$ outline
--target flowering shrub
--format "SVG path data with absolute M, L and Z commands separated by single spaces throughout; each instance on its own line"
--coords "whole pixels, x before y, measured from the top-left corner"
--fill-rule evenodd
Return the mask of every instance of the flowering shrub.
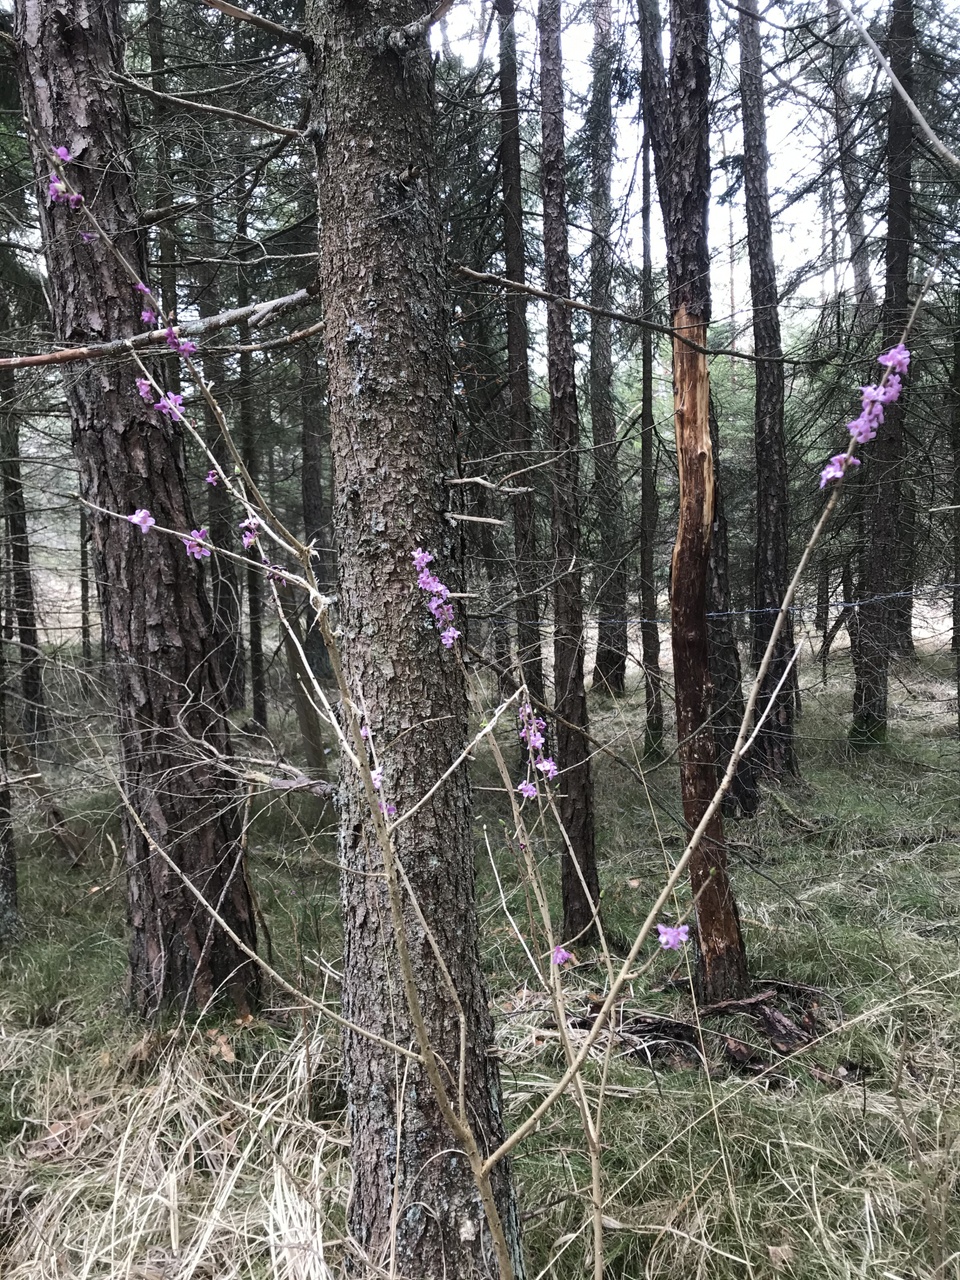
M 440 639 L 444 647 L 450 649 L 461 635 L 454 625 L 454 616 L 453 605 L 449 602 L 450 590 L 428 567 L 435 560 L 432 554 L 419 547 L 411 555 L 414 567 L 418 572 L 417 585 L 431 596 L 426 606 L 433 617 L 435 625 L 440 632 Z
M 885 369 L 880 383 L 861 386 L 861 412 L 858 417 L 848 423 L 847 427 L 852 439 L 851 450 L 854 444 L 862 445 L 874 439 L 878 428 L 884 422 L 884 407 L 898 400 L 902 391 L 902 375 L 908 371 L 911 357 L 909 351 L 902 342 L 878 357 L 878 362 Z M 848 467 L 859 466 L 861 462 L 849 452 L 834 455 L 823 469 L 820 478 L 820 489 L 824 488 L 830 481 L 842 479 Z

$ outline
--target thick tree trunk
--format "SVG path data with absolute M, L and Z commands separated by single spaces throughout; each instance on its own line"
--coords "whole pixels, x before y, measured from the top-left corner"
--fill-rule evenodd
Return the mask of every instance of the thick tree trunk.
M 716 749 L 711 720 L 711 680 L 706 606 L 711 533 L 714 516 L 714 474 L 709 419 L 709 382 L 706 356 L 683 341 L 682 337 L 705 347 L 710 306 L 707 219 L 710 183 L 708 115 L 709 93 L 709 12 L 707 0 L 673 0 L 671 11 L 671 54 L 669 83 L 662 64 L 660 19 L 656 0 L 643 0 L 641 11 L 644 92 L 665 229 L 674 341 L 674 399 L 680 494 L 678 532 L 673 554 L 671 612 L 678 743 L 684 817 L 691 830 L 699 824 L 717 787 Z M 747 995 L 750 987 L 745 952 L 736 905 L 729 882 L 721 816 L 716 813 L 690 861 L 690 875 L 696 903 L 697 996 L 704 1003 Z
M 410 554 L 419 545 L 435 554 L 434 571 L 456 588 L 461 541 L 444 518 L 448 494 L 443 478 L 455 471 L 455 430 L 442 236 L 436 184 L 431 59 L 427 38 L 399 30 L 423 16 L 418 0 L 351 6 L 339 0 L 315 0 L 307 16 L 315 51 L 313 136 L 317 139 L 320 218 L 320 277 L 327 360 L 343 675 L 353 704 L 361 711 L 384 775 L 378 797 L 404 812 L 440 779 L 465 744 L 468 715 L 464 676 L 456 650 L 445 649 L 430 622 Z M 410 1001 L 419 1001 L 427 1034 L 455 1100 L 461 1071 L 465 1116 L 483 1152 L 503 1139 L 500 1087 L 479 947 L 469 789 L 464 769 L 457 770 L 390 839 L 405 876 L 399 900 L 389 892 L 380 824 L 358 772 L 343 758 L 340 834 L 344 1014 L 355 1027 L 344 1034 L 343 1055 L 352 1143 L 353 1183 L 349 1212 L 349 1230 L 375 1267 L 423 1280 L 454 1276 L 503 1277 L 493 1255 L 491 1233 L 467 1159 L 421 1066 L 362 1034 L 366 1031 L 417 1049 Z M 493 1175 L 493 1198 L 517 1275 L 521 1272 L 518 1216 L 507 1169 L 498 1165 Z M 414 989 L 402 981 L 394 911 L 405 939 Z
M 24 737 L 34 754 L 40 749 L 47 732 L 47 719 L 43 677 L 43 656 L 40 646 L 30 554 L 29 535 L 20 464 L 20 439 L 15 404 L 15 375 L 13 369 L 2 369 L 0 373 L 0 472 L 8 535 L 8 548 L 12 574 L 14 612 L 20 649 L 20 680 L 22 699 L 21 721 Z
M 251 947 L 255 938 L 252 907 L 243 869 L 236 781 L 202 745 L 228 755 L 230 746 L 209 608 L 199 567 L 177 539 L 142 531 L 122 517 L 146 506 L 162 526 L 189 532 L 192 526 L 179 429 L 140 398 L 131 365 L 98 362 L 74 367 L 65 381 L 82 497 L 90 506 L 93 558 L 100 589 L 105 640 L 114 662 L 123 789 L 131 944 L 131 997 L 140 1011 L 150 1015 L 166 1004 L 203 1006 L 227 993 L 242 1010 L 258 997 L 258 970 L 210 917 L 156 849 L 157 845 Z M 128 337 L 139 331 L 142 299 L 103 240 L 81 241 L 82 214 L 48 201 L 45 191 L 52 147 L 65 145 L 76 159 L 66 170 L 119 251 L 142 280 L 146 268 L 128 157 L 131 153 L 128 121 L 112 77 L 122 69 L 119 4 L 114 0 L 20 1 L 16 17 L 21 93 L 30 125 L 35 172 L 44 189 L 39 202 L 55 326 L 61 343 L 83 345 Z
M 596 913 L 600 894 L 596 861 L 590 750 L 586 736 L 588 720 L 584 681 L 584 634 L 580 550 L 579 419 L 575 375 L 575 360 L 569 308 L 547 304 L 547 351 L 552 442 L 556 455 L 552 477 L 552 518 L 554 573 L 554 661 L 557 761 L 562 772 L 558 808 L 567 837 L 562 854 L 563 938 L 587 942 L 596 935 Z M 549 293 L 567 298 L 570 292 L 566 208 L 563 80 L 560 0 L 540 0 L 538 23 L 541 45 L 542 172 L 545 285 Z
M 590 406 L 594 452 L 594 505 L 597 527 L 597 555 L 595 570 L 598 635 L 593 684 L 596 691 L 619 695 L 624 692 L 627 658 L 627 584 L 623 492 L 621 484 L 613 387 L 612 320 L 596 314 L 590 320 Z M 611 0 L 594 0 L 593 84 L 587 122 L 591 159 L 590 194 L 591 226 L 590 302 L 598 310 L 610 310 L 613 266 L 611 185 L 614 139 L 612 84 L 615 49 L 612 32 Z
M 79 515 L 79 527 L 80 609 L 81 654 L 85 663 L 92 662 L 92 635 L 90 601 L 89 540 L 88 523 L 85 510 L 81 509 Z
M 3 638 L 0 634 L 0 951 L 7 949 L 17 940 L 20 929 L 20 920 L 18 902 L 17 857 L 12 814 L 12 800 L 8 777 L 9 762 L 8 741 L 8 694 L 6 652 Z
M 887 741 L 888 666 L 895 649 L 892 594 L 897 590 L 901 513 L 904 403 L 902 399 L 885 407 L 885 415 L 872 446 L 865 447 L 865 481 L 869 486 L 869 535 L 866 542 L 858 619 L 859 638 L 850 743 L 854 750 L 866 750 Z M 888 116 L 887 165 L 888 191 L 883 330 L 885 347 L 898 341 L 909 313 L 909 270 L 911 251 L 911 176 L 913 137 L 912 118 L 899 93 L 891 89 Z M 894 0 L 888 42 L 889 65 L 908 93 L 912 91 L 914 30 L 913 0 Z
M 789 529 L 789 498 L 784 429 L 784 374 L 767 173 L 769 168 L 760 35 L 757 0 L 740 0 L 739 17 L 740 55 L 740 90 L 744 147 L 744 179 L 755 354 L 762 358 L 755 364 L 755 410 L 754 427 L 757 492 L 757 526 L 754 585 L 753 662 L 758 667 L 768 645 L 788 583 Z M 757 701 L 757 717 L 766 716 L 753 749 L 755 768 L 775 781 L 796 772 L 794 728 L 796 664 L 785 677 L 794 647 L 792 618 L 788 615 L 779 637 Z
M 503 190 L 503 231 L 505 276 L 522 285 L 526 280 L 526 260 L 523 231 L 521 143 L 514 0 L 497 0 L 500 43 L 500 109 L 501 129 L 500 154 Z M 535 519 L 535 495 L 528 477 L 520 477 L 518 486 L 531 490 L 512 498 L 514 550 L 516 569 L 516 618 L 518 655 L 523 678 L 532 699 L 541 704 L 544 699 L 540 605 L 540 578 Z M 532 465 L 533 435 L 531 408 L 526 297 L 521 291 L 505 291 L 508 380 L 513 468 L 517 470 Z
M 659 508 L 655 466 L 655 431 L 653 393 L 653 335 L 648 328 L 641 331 L 641 501 L 640 524 L 640 575 L 641 641 L 645 703 L 644 756 L 654 762 L 663 757 L 664 721 L 658 616 L 658 598 L 655 575 L 655 550 Z M 642 157 L 642 237 L 643 251 L 641 303 L 644 317 L 652 321 L 654 307 L 651 232 L 651 212 L 650 131 L 645 118 Z

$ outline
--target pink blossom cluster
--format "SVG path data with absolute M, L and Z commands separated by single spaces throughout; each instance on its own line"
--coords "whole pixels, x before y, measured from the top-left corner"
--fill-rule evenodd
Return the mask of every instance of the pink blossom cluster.
M 431 596 L 426 606 L 433 617 L 436 627 L 441 632 L 440 637 L 442 644 L 449 649 L 462 634 L 453 626 L 454 618 L 453 607 L 449 600 L 450 591 L 428 567 L 435 560 L 432 554 L 418 547 L 411 555 L 414 567 L 418 572 L 417 585 Z
M 884 422 L 884 407 L 898 400 L 902 391 L 902 377 L 909 369 L 911 355 L 902 341 L 878 357 L 878 362 L 885 369 L 880 384 L 869 384 L 861 387 L 861 411 L 858 417 L 848 423 L 847 427 L 854 443 L 862 445 L 874 439 L 878 428 Z M 824 488 L 829 482 L 843 478 L 848 467 L 860 465 L 860 461 L 849 453 L 833 455 L 821 473 L 820 488 Z
M 69 192 L 65 181 L 57 171 L 53 171 L 49 174 L 47 195 L 51 204 L 63 203 L 68 205 L 71 210 L 75 210 L 83 204 L 83 196 L 75 192 Z M 73 158 L 66 146 L 58 146 L 53 153 L 65 164 L 71 163 Z
M 543 750 L 545 743 L 544 733 L 547 723 L 536 715 L 532 706 L 527 703 L 521 705 L 518 710 L 519 727 L 518 736 L 526 745 L 533 767 L 545 775 L 548 780 L 553 780 L 559 772 L 553 757 L 543 756 Z M 517 791 L 526 799 L 535 799 L 538 794 L 536 783 L 524 778 L 517 787 Z

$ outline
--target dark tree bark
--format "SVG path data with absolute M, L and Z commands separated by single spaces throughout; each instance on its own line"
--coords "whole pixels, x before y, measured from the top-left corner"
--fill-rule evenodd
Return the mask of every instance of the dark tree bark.
M 226 557 L 215 557 L 210 560 L 211 595 L 215 632 L 219 649 L 219 662 L 225 683 L 226 705 L 231 709 L 242 708 L 245 702 L 245 660 L 242 629 L 242 594 L 239 576 L 234 562 Z M 213 316 L 221 310 L 216 232 L 213 196 L 209 179 L 200 174 L 197 184 L 196 245 L 198 259 L 196 304 L 201 319 Z M 233 499 L 223 484 L 207 485 L 207 514 L 210 537 L 215 545 L 236 549 L 237 535 Z M 204 413 L 207 445 L 221 470 L 230 475 L 234 472 L 228 445 L 223 438 L 216 414 L 205 400 Z M 202 351 L 200 357 L 204 380 L 214 388 L 214 394 L 222 394 L 226 383 L 226 361 L 219 351 Z
M 717 787 L 716 746 L 711 723 L 711 681 L 706 607 L 711 533 L 714 516 L 714 474 L 709 419 L 709 380 L 706 356 L 681 340 L 681 336 L 705 347 L 710 309 L 707 216 L 709 196 L 709 10 L 707 0 L 672 0 L 670 57 L 669 82 L 662 61 L 660 17 L 656 0 L 642 0 L 641 13 L 644 93 L 665 230 L 672 322 L 676 332 L 673 347 L 675 418 L 680 490 L 679 523 L 672 564 L 671 620 L 681 793 L 685 821 L 691 830 L 699 824 Z M 722 819 L 715 813 L 690 863 L 691 885 L 695 895 L 697 948 L 696 982 L 698 999 L 705 1003 L 747 995 L 750 987 L 745 952 L 736 905 L 729 882 Z
M 155 849 L 159 846 L 250 947 L 255 941 L 253 913 L 242 864 L 237 783 L 203 748 L 207 743 L 222 755 L 231 751 L 211 617 L 199 566 L 178 539 L 143 533 L 123 517 L 137 507 L 149 507 L 159 524 L 188 532 L 192 526 L 179 429 L 139 397 L 132 365 L 98 362 L 74 367 L 65 383 L 82 496 L 90 505 L 90 526 L 106 644 L 114 663 L 123 789 L 126 801 L 123 830 L 128 872 L 131 996 L 139 1011 L 150 1015 L 166 1004 L 202 1006 L 226 994 L 243 1010 L 258 997 L 258 970 L 208 914 Z M 44 189 L 39 202 L 54 322 L 61 343 L 84 345 L 128 337 L 140 330 L 141 295 L 102 239 L 82 242 L 82 214 L 48 201 L 45 191 L 52 147 L 64 144 L 76 158 L 66 171 L 125 260 L 143 280 L 146 260 L 129 164 L 131 151 L 128 118 L 112 78 L 122 67 L 119 4 L 114 0 L 21 1 L 16 12 L 20 88 L 30 127 L 35 172 Z
M 38 750 L 48 730 L 43 678 L 43 658 L 38 631 L 25 500 L 21 476 L 19 428 L 16 414 L 14 369 L 0 369 L 0 473 L 7 527 L 9 557 L 12 576 L 13 616 L 16 620 L 20 654 L 20 681 L 22 700 L 21 723 L 24 737 L 33 752 Z M 0 317 L 4 316 L 5 308 L 0 302 Z
M 18 901 L 17 856 L 12 814 L 12 798 L 8 781 L 9 773 L 8 728 L 8 694 L 5 644 L 0 634 L 0 951 L 7 949 L 17 940 L 20 930 L 20 919 Z
M 663 757 L 664 722 L 658 617 L 658 597 L 655 578 L 655 549 L 659 507 L 655 471 L 655 432 L 653 394 L 653 334 L 648 328 L 641 331 L 641 475 L 640 566 L 641 639 L 645 705 L 644 756 L 655 762 Z M 651 231 L 651 213 L 650 130 L 645 117 L 642 156 L 642 307 L 645 318 L 652 319 L 654 306 Z
M 960 739 L 960 290 L 956 296 L 956 313 L 954 319 L 952 363 L 950 386 L 951 438 L 953 470 L 952 483 L 952 562 L 953 570 L 952 629 L 952 647 L 955 659 L 955 670 L 957 690 L 957 732 Z
M 562 855 L 563 938 L 567 940 L 590 941 L 596 936 L 596 913 L 600 895 L 596 856 L 587 708 L 584 684 L 584 634 L 580 548 L 579 419 L 575 375 L 575 360 L 569 308 L 556 304 L 547 304 L 547 353 L 552 442 L 556 455 L 552 473 L 552 520 L 554 575 L 554 661 L 557 762 L 562 771 L 557 810 L 567 835 Z M 560 0 L 539 0 L 538 21 L 541 49 L 542 180 L 545 284 L 548 292 L 566 298 L 570 293 L 568 243 L 567 238 L 563 83 Z
M 754 583 L 753 662 L 758 667 L 768 645 L 788 583 L 789 531 L 789 498 L 784 429 L 784 374 L 767 173 L 769 168 L 760 35 L 757 0 L 739 0 L 740 90 L 744 147 L 743 167 L 755 353 L 762 358 L 755 365 L 755 408 L 754 429 L 757 490 L 756 504 L 757 524 Z M 757 700 L 757 717 L 766 716 L 753 749 L 755 768 L 774 781 L 795 773 L 794 716 L 796 688 L 796 663 L 785 677 L 794 647 L 792 616 L 786 617 Z
M 627 620 L 627 584 L 623 492 L 621 484 L 613 387 L 612 321 L 607 317 L 591 315 L 589 392 L 594 456 L 594 508 L 597 525 L 597 557 L 595 568 L 598 638 L 593 683 L 596 691 L 619 695 L 624 693 L 628 643 Z M 587 125 L 590 142 L 590 207 L 591 213 L 590 302 L 598 310 L 610 310 L 613 266 L 611 185 L 614 143 L 612 84 L 615 53 L 610 0 L 595 0 L 594 13 L 593 79 Z
M 85 510 L 81 509 L 79 520 L 80 571 L 81 653 L 85 663 L 92 662 L 92 636 L 90 602 L 89 539 L 88 523 Z
M 314 42 L 313 135 L 317 141 L 320 218 L 320 296 L 324 308 L 343 676 L 353 704 L 362 708 L 384 772 L 380 798 L 404 812 L 439 780 L 465 744 L 468 713 L 463 668 L 431 627 L 410 554 L 419 545 L 435 554 L 434 570 L 456 590 L 461 540 L 443 516 L 449 500 L 444 476 L 455 472 L 455 427 L 443 245 L 436 177 L 431 57 L 426 36 L 400 30 L 423 16 L 418 0 L 352 5 L 339 0 L 315 0 L 307 19 Z M 455 1100 L 461 1070 L 465 1110 L 482 1152 L 503 1139 L 500 1087 L 478 941 L 469 786 L 460 768 L 391 837 L 406 886 L 391 894 L 379 825 L 358 772 L 343 759 L 340 831 L 344 1014 L 355 1027 L 418 1048 L 409 1009 L 419 1003 L 429 1039 Z M 492 1233 L 463 1149 L 422 1067 L 348 1028 L 342 1044 L 354 1167 L 348 1226 L 371 1263 L 423 1280 L 452 1276 L 501 1277 L 492 1249 Z M 492 1174 L 492 1195 L 516 1274 L 522 1273 L 518 1218 L 508 1170 L 499 1164 Z M 402 983 L 393 912 L 400 914 L 414 986 Z M 440 967 L 441 958 L 457 992 L 453 995 Z
M 521 143 L 514 0 L 497 0 L 500 46 L 500 157 L 502 177 L 504 262 L 506 278 L 524 285 L 526 278 L 526 258 L 523 234 Z M 518 485 L 531 491 L 517 495 L 511 500 L 517 589 L 516 614 L 518 655 L 524 682 L 532 698 L 538 703 L 544 702 L 540 605 L 540 579 L 535 517 L 535 493 L 527 477 L 520 478 Z M 533 447 L 526 296 L 520 291 L 507 290 L 505 300 L 509 406 L 514 470 L 530 466 Z
M 896 648 L 891 595 L 897 590 L 902 496 L 904 397 L 885 407 L 885 416 L 873 444 L 864 448 L 869 524 L 860 594 L 855 661 L 855 685 L 850 743 L 854 750 L 865 750 L 884 743 L 887 736 L 888 667 Z M 913 140 L 913 120 L 900 94 L 891 89 L 888 113 L 887 167 L 888 189 L 884 301 L 882 310 L 884 347 L 898 341 L 909 313 L 909 271 L 912 237 L 911 175 Z M 909 95 L 913 80 L 914 17 L 913 0 L 894 0 L 888 39 L 888 57 L 892 69 Z
M 708 571 L 707 598 L 710 671 L 712 683 L 712 718 L 719 771 L 725 771 L 734 748 L 745 711 L 741 662 L 729 578 L 728 530 L 723 496 L 719 426 L 711 397 L 709 408 L 710 434 L 714 465 L 714 513 Z M 730 816 L 752 817 L 759 807 L 760 797 L 753 758 L 748 754 L 739 760 L 732 782 L 723 802 L 723 814 Z

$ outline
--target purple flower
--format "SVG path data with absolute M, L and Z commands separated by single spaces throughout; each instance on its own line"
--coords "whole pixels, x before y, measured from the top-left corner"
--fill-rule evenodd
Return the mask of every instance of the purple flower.
M 48 190 L 47 195 L 51 203 L 57 203 L 65 201 L 67 197 L 66 186 L 62 178 L 57 173 L 53 172 L 49 175 L 48 184 Z
M 429 569 L 425 568 L 419 572 L 417 582 L 419 587 L 423 590 L 439 596 L 444 600 L 449 596 L 449 590 Z
M 573 953 L 566 950 L 558 944 L 553 950 L 551 959 L 552 965 L 561 966 L 574 958 Z
M 371 771 L 371 780 L 374 790 L 380 790 L 383 780 L 383 767 L 379 766 Z
M 889 351 L 878 357 L 878 363 L 898 374 L 905 374 L 909 367 L 911 356 L 903 342 L 897 344 Z
M 380 801 L 379 806 L 380 812 L 390 819 L 394 818 L 397 814 L 397 808 L 395 804 L 388 802 Z
M 370 730 L 368 726 L 365 725 L 360 728 L 359 732 L 361 739 L 365 741 L 368 741 L 370 737 Z
M 146 401 L 152 400 L 153 392 L 153 388 L 149 380 L 144 378 L 136 378 L 136 385 L 139 395 Z
M 149 308 L 146 308 L 141 311 L 141 320 L 145 323 L 151 325 L 155 325 L 157 320 L 156 312 Z
M 129 522 L 138 526 L 144 534 L 153 526 L 157 523 L 148 509 L 137 509 L 133 514 L 126 517 Z
M 260 523 L 255 517 L 251 517 L 240 523 L 239 527 L 242 532 L 242 541 L 244 549 L 248 549 L 257 540 Z
M 216 487 L 219 481 L 219 476 L 217 471 L 211 468 L 208 472 L 205 478 L 205 483 L 212 486 Z
M 286 576 L 281 566 L 274 564 L 269 566 L 267 574 L 267 582 L 280 582 L 282 583 L 286 581 Z
M 854 457 L 849 457 L 843 453 L 833 456 L 821 473 L 820 488 L 823 489 L 827 483 L 833 480 L 842 479 L 847 465 L 860 466 L 860 460 Z
M 54 153 L 59 159 L 65 163 L 72 163 L 73 158 L 68 149 L 64 146 L 59 146 L 54 149 Z
M 166 339 L 167 345 L 181 355 L 189 355 L 195 353 L 198 349 L 197 344 L 189 340 L 179 338 L 171 325 L 166 328 Z
M 83 204 L 84 200 L 83 196 L 79 193 L 73 192 L 75 193 L 69 193 L 66 197 L 67 202 L 71 210 L 75 210 Z
M 461 635 L 461 634 L 455 627 L 451 625 L 442 632 L 440 637 L 443 645 L 448 649 L 452 648 L 455 642 Z
M 671 926 L 661 925 L 657 924 L 660 946 L 664 949 L 670 949 L 679 950 L 689 937 L 689 925 Z
M 205 528 L 198 530 L 192 530 L 190 537 L 183 539 L 188 556 L 192 556 L 198 560 L 211 555 L 211 549 L 203 545 L 200 540 L 207 540 L 210 532 Z
M 410 554 L 415 568 L 418 572 L 426 568 L 434 559 L 433 555 L 421 548 L 418 548 Z
M 538 793 L 536 785 L 529 781 L 525 780 L 520 783 L 516 789 L 525 799 L 531 800 L 537 797 Z
M 544 738 L 542 733 L 538 729 L 531 728 L 526 731 L 526 738 L 528 747 L 534 750 L 538 750 L 542 748 L 544 744 Z
M 536 768 L 542 771 L 550 781 L 558 775 L 558 768 L 554 760 L 549 757 L 536 760 Z
M 148 286 L 139 281 L 132 287 L 138 292 L 145 296 L 149 297 L 150 293 Z
M 453 606 L 449 603 L 444 601 L 441 597 L 437 596 L 432 598 L 428 603 L 428 608 L 437 622 L 438 626 L 445 624 L 452 624 L 454 617 Z
M 875 419 L 864 412 L 856 419 L 847 424 L 847 428 L 854 440 L 859 444 L 864 444 L 875 438 L 876 434 Z
M 85 244 L 89 244 L 97 239 L 97 234 L 90 232 L 81 230 L 79 234 L 81 241 Z
M 179 418 L 183 416 L 182 411 L 182 406 L 183 396 L 177 393 L 170 392 L 161 394 L 160 400 L 153 405 L 154 409 L 168 417 L 175 418 Z

